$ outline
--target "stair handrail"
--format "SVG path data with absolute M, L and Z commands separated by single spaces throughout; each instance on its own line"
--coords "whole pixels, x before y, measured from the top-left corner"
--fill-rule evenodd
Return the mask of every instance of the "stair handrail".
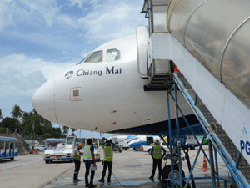
M 208 137 L 211 141 L 213 145 L 216 149 L 220 155 L 237 184 L 243 187 L 250 187 L 250 185 L 247 180 L 244 176 L 241 171 L 237 169 L 237 165 L 236 164 L 230 155 L 227 151 L 227 150 L 222 143 L 216 134 L 212 131 L 211 126 L 201 112 L 190 95 L 187 90 L 179 79 L 177 74 L 173 72 L 173 77 L 175 82 L 182 93 L 184 97 L 187 101 L 192 110 L 201 124 L 206 133 Z

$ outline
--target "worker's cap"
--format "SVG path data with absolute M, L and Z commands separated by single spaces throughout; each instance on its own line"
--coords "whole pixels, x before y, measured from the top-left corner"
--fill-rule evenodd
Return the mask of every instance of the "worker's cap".
M 159 140 L 155 140 L 154 144 L 155 143 L 156 144 L 160 144 Z
M 82 147 L 82 144 L 78 144 L 78 147 Z

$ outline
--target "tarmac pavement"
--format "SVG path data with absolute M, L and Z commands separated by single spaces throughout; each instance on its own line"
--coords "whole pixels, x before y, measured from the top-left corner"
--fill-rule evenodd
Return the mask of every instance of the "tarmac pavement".
M 20 188 L 70 188 L 85 187 L 85 182 L 84 178 L 85 170 L 85 164 L 82 162 L 78 178 L 82 180 L 74 184 L 73 179 L 74 163 L 64 162 L 57 162 L 46 164 L 43 160 L 43 152 L 38 155 L 22 155 L 15 157 L 14 161 L 5 161 L 0 164 L 0 188 L 7 188 L 13 187 Z M 101 179 L 102 169 L 102 162 L 97 162 L 97 170 L 94 179 L 94 184 L 98 185 L 98 187 L 106 188 L 121 187 L 132 187 L 153 188 L 166 187 L 157 179 L 158 169 L 153 181 L 147 178 L 151 175 L 152 167 L 152 157 L 146 152 L 136 151 L 129 149 L 131 150 L 123 150 L 122 153 L 114 153 L 113 158 L 113 171 L 111 179 L 111 183 L 107 183 L 107 175 L 104 183 L 97 181 Z M 203 155 L 200 155 L 193 173 L 195 177 L 207 177 L 212 175 L 208 164 L 208 171 L 203 171 Z M 228 174 L 228 170 L 220 157 L 218 157 L 219 170 L 220 176 L 229 179 Z M 196 180 L 196 187 L 212 187 L 211 179 L 209 180 Z M 196 156 L 197 150 L 191 150 L 189 154 L 192 165 Z M 186 161 L 183 161 L 182 165 L 186 176 L 189 175 Z M 204 150 L 207 151 L 207 146 L 204 146 Z M 101 151 L 101 159 L 103 159 L 102 150 Z M 221 180 L 221 187 L 224 187 Z M 163 162 L 164 167 L 165 162 Z
M 121 153 L 114 153 L 113 158 L 113 171 L 111 179 L 111 183 L 107 183 L 107 179 L 102 183 L 98 181 L 101 177 L 102 169 L 102 162 L 97 162 L 98 169 L 95 174 L 94 181 L 93 183 L 100 187 L 104 188 L 123 187 L 132 187 L 153 188 L 166 187 L 163 182 L 159 182 L 157 178 L 158 170 L 157 170 L 153 181 L 147 178 L 151 175 L 152 167 L 152 160 L 150 155 L 146 152 L 137 151 L 129 150 L 125 151 L 125 150 Z M 70 188 L 85 187 L 85 182 L 84 178 L 85 170 L 85 166 L 82 162 L 80 171 L 77 179 L 83 180 L 74 184 L 72 180 L 73 176 L 74 167 L 63 173 L 42 188 Z M 202 168 L 203 162 L 203 155 L 199 155 L 197 163 L 193 173 L 195 177 L 206 177 L 211 176 L 211 172 L 208 165 L 208 171 L 205 172 Z M 219 156 L 218 160 L 219 166 L 219 171 L 220 175 L 224 178 L 229 179 L 228 175 L 228 171 L 221 158 Z M 206 180 L 196 180 L 196 187 L 205 187 L 207 188 L 212 187 L 212 179 Z M 189 152 L 191 163 L 192 164 L 196 156 L 197 150 L 191 150 Z M 183 169 L 186 175 L 189 175 L 187 165 L 185 160 L 183 163 Z M 222 181 L 220 181 L 221 187 L 224 187 Z M 204 146 L 204 150 L 207 151 L 207 146 Z M 108 170 L 105 177 L 107 177 Z M 103 158 L 101 154 L 101 159 Z M 191 181 L 188 183 L 191 184 Z M 163 161 L 163 165 L 165 164 Z
M 3 161 L 0 165 L 0 188 L 8 188 L 12 187 L 17 188 L 36 188 L 41 187 L 57 177 L 57 176 L 70 169 L 74 166 L 73 163 L 58 163 L 46 164 L 43 160 L 43 154 L 42 152 L 37 155 L 20 155 L 16 157 L 13 161 L 7 160 Z

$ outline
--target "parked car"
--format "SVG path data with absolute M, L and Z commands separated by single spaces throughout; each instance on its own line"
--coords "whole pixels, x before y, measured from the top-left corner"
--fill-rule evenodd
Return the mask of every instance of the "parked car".
M 46 146 L 44 145 L 36 145 L 38 146 L 34 146 L 34 150 L 35 149 L 39 151 L 43 151 L 46 150 Z

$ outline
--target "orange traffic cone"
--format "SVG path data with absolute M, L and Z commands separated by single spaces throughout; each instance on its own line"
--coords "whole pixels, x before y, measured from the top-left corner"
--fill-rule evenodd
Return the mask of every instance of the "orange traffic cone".
M 178 70 L 177 66 L 175 66 L 174 71 L 176 73 L 180 73 L 179 68 Z
M 201 168 L 205 171 L 207 171 L 208 167 L 207 169 L 207 161 L 205 157 L 205 156 L 204 154 L 203 161 L 203 168 Z

